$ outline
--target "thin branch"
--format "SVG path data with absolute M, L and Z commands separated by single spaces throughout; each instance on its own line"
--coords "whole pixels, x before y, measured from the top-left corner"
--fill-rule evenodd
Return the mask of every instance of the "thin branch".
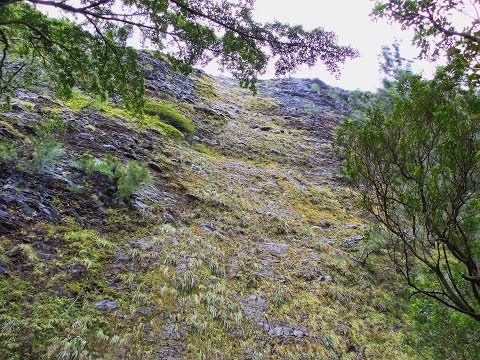
M 6 34 L 5 33 L 1 28 L 0 30 L 0 34 L 1 42 L 3 42 L 4 46 L 2 52 L 2 57 L 0 60 L 0 78 L 4 79 L 3 78 L 3 74 L 4 64 L 7 56 L 8 50 L 10 45 Z

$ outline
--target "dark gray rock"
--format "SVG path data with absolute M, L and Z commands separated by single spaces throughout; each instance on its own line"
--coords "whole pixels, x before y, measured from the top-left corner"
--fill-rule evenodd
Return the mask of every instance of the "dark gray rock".
M 128 255 L 124 252 L 117 249 L 114 253 L 114 258 L 118 261 L 123 262 L 127 262 L 131 261 L 131 256 Z
M 10 231 L 15 230 L 18 226 L 15 222 L 13 217 L 7 212 L 0 209 L 0 233 L 6 233 Z
M 152 307 L 141 307 L 137 309 L 137 312 L 142 315 L 146 315 L 144 316 L 151 314 L 154 310 L 154 308 Z
M 284 256 L 289 247 L 289 245 L 280 243 L 270 242 L 259 243 L 259 248 L 263 251 L 267 252 L 274 256 L 279 257 L 280 257 Z
M 162 172 L 162 168 L 157 163 L 153 162 L 149 162 L 148 164 L 149 168 L 155 171 L 160 173 Z
M 206 232 L 213 232 L 217 230 L 216 226 L 214 224 L 210 223 L 202 223 L 201 226 Z
M 337 241 L 333 238 L 322 237 L 317 240 L 320 244 L 333 244 Z
M 24 105 L 18 102 L 13 102 L 11 105 L 12 112 L 13 111 L 17 111 L 26 112 L 30 110 Z
M 321 275 L 316 279 L 319 281 L 324 281 L 328 283 L 332 282 L 333 280 L 333 278 L 329 275 Z
M 73 262 L 69 267 L 69 271 L 68 269 L 69 274 L 74 275 L 80 274 L 86 271 L 87 269 L 86 265 L 82 263 L 78 262 Z
M 37 252 L 37 256 L 42 260 L 50 260 L 54 258 L 55 256 L 55 251 L 53 247 L 42 241 L 38 241 L 34 243 L 33 242 L 32 246 L 36 251 Z
M 163 332 L 166 338 L 168 339 L 177 340 L 177 341 L 181 339 L 181 335 L 179 330 L 174 326 L 172 324 L 168 324 L 163 328 Z
M 136 241 L 130 242 L 130 246 L 134 248 L 137 248 L 141 250 L 148 250 L 152 248 L 152 246 L 151 244 L 141 240 Z
M 9 272 L 8 265 L 4 262 L 0 260 L 0 275 L 5 275 L 3 276 L 9 275 Z
M 357 235 L 355 236 L 347 237 L 342 239 L 342 244 L 348 247 L 352 248 L 356 248 L 359 244 L 364 238 L 365 237 L 361 235 Z
M 114 310 L 118 308 L 118 304 L 114 301 L 112 301 L 107 299 L 103 299 L 95 303 L 95 307 L 100 310 L 106 311 L 110 311 Z

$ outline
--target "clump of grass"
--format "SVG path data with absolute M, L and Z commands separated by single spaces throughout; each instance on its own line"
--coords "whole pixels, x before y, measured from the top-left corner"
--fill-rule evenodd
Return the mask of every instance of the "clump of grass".
M 217 151 L 210 147 L 206 145 L 202 144 L 198 143 L 200 144 L 196 144 L 194 148 L 198 151 L 209 156 L 214 157 L 219 157 L 220 155 Z
M 35 134 L 37 135 L 30 140 L 34 147 L 33 152 L 33 157 L 31 163 L 32 167 L 38 172 L 42 172 L 51 167 L 64 155 L 65 151 L 62 145 L 62 143 L 57 140 L 57 137 L 66 133 L 67 129 L 67 124 L 64 118 L 56 114 L 51 114 L 44 118 L 35 128 Z
M 116 194 L 119 198 L 126 199 L 130 198 L 134 191 L 140 186 L 145 183 L 150 181 L 150 174 L 148 168 L 144 165 L 138 163 L 134 161 L 129 161 L 126 166 L 122 165 L 116 167 L 115 175 L 117 179 L 117 190 Z
M 34 250 L 30 244 L 18 244 L 8 251 L 7 255 L 13 256 L 11 255 L 16 255 L 21 257 L 27 261 L 31 263 L 36 263 L 34 262 L 38 261 L 38 257 L 35 250 Z
M 205 259 L 205 264 L 211 274 L 219 277 L 223 277 L 225 274 L 225 269 L 221 266 L 220 265 L 216 259 Z
M 271 300 L 272 303 L 278 307 L 286 303 L 292 299 L 293 297 L 291 292 L 289 288 L 283 287 L 279 287 L 276 292 L 273 293 Z
M 310 88 L 312 92 L 320 93 L 321 89 L 320 85 L 317 83 L 312 83 Z
M 89 354 L 86 348 L 86 341 L 79 337 L 67 338 L 69 337 L 57 337 L 52 340 L 52 343 L 48 349 L 47 354 L 48 358 L 52 358 L 56 355 L 57 359 L 79 359 L 88 358 Z
M 15 144 L 6 141 L 0 140 L 0 162 L 9 162 L 15 160 L 17 156 L 17 153 L 15 149 Z
M 277 101 L 272 98 L 265 98 L 257 96 L 252 96 L 249 99 L 250 110 L 263 114 L 269 114 L 276 113 L 278 110 L 279 106 Z
M 145 114 L 152 116 L 157 116 L 160 121 L 163 121 L 173 126 L 179 130 L 187 134 L 194 134 L 196 130 L 194 125 L 192 119 L 188 117 L 181 112 L 170 103 L 163 101 L 156 101 L 148 100 L 145 105 Z
M 197 276 L 195 272 L 193 270 L 189 269 L 184 272 L 178 276 L 174 279 L 174 285 L 176 289 L 183 293 L 190 293 L 196 288 L 197 284 Z
M 312 115 L 316 115 L 318 112 L 318 110 L 313 102 L 309 101 L 305 101 L 304 104 L 304 110 L 307 114 Z
M 34 152 L 32 161 L 32 165 L 34 169 L 38 172 L 42 172 L 56 164 L 59 159 L 64 155 L 65 151 L 61 143 L 54 139 L 49 137 L 45 138 L 36 138 L 32 140 L 34 147 Z
M 126 165 L 121 163 L 118 159 L 108 154 L 104 159 L 99 159 L 91 155 L 87 154 L 79 158 L 76 162 L 76 166 L 89 175 L 96 173 L 104 175 L 111 181 L 116 183 L 117 190 L 115 194 L 118 198 L 125 200 L 129 199 L 137 189 L 151 181 L 150 173 L 147 167 L 143 164 L 133 161 L 129 161 Z
M 190 315 L 186 320 L 186 322 L 191 328 L 194 333 L 199 334 L 203 334 L 206 330 L 208 326 L 208 323 L 202 319 L 199 315 L 194 313 L 194 314 Z

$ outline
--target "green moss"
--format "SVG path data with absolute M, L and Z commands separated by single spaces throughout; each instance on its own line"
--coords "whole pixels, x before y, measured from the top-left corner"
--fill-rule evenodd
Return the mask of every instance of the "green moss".
M 199 92 L 201 96 L 202 97 L 207 100 L 214 100 L 219 98 L 219 96 L 214 86 L 215 82 L 212 78 L 207 76 L 203 76 L 198 80 L 197 87 Z
M 75 92 L 73 97 L 65 101 L 66 106 L 67 106 L 73 110 L 82 110 L 88 108 L 99 110 L 109 115 L 113 116 L 117 116 L 129 119 L 135 118 L 135 114 L 123 108 L 115 106 L 110 103 L 93 98 L 86 95 L 80 92 Z
M 31 102 L 23 100 L 19 100 L 18 102 L 29 109 L 30 110 L 32 110 L 34 108 L 35 104 Z
M 263 114 L 275 114 L 279 111 L 279 106 L 278 101 L 272 98 L 266 98 L 258 96 L 247 96 L 248 103 L 251 110 Z
M 15 119 L 0 115 L 0 126 L 5 128 L 7 132 L 14 136 L 15 138 L 22 139 L 28 142 L 28 138 L 11 124 L 15 123 Z
M 141 128 L 153 129 L 157 131 L 161 134 L 166 137 L 175 138 L 182 138 L 184 137 L 183 133 L 173 126 L 162 121 L 156 116 L 145 116 L 140 120 L 138 121 Z
M 192 120 L 181 112 L 172 104 L 168 102 L 164 101 L 159 101 L 147 100 L 145 107 L 145 114 L 152 116 L 156 116 L 163 121 L 173 126 L 179 130 L 187 134 L 194 134 L 196 130 Z
M 110 103 L 94 99 L 78 92 L 73 97 L 64 103 L 73 110 L 82 110 L 86 108 L 90 108 L 104 112 L 107 116 L 117 116 L 134 122 L 142 129 L 153 129 L 157 131 L 162 135 L 166 137 L 179 138 L 183 138 L 183 131 L 188 134 L 196 132 L 192 121 L 178 110 L 172 105 L 166 102 L 147 101 L 145 109 L 146 114 L 142 115 L 134 114 L 123 108 L 115 106 Z M 93 131 L 96 129 L 90 125 L 87 124 L 88 130 Z
M 209 156 L 214 157 L 221 157 L 221 155 L 214 149 L 213 148 L 203 144 L 197 143 L 199 144 L 195 144 L 194 148 L 198 151 Z

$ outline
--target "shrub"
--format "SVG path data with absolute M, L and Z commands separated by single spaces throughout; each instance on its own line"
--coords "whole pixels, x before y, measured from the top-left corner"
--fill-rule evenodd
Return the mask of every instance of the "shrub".
M 4 141 L 0 140 L 0 162 L 7 162 L 11 161 L 15 159 L 17 155 L 14 144 Z
M 401 74 L 394 86 L 396 91 L 391 92 L 393 108 L 384 108 L 382 103 L 369 108 L 365 114 L 363 121 L 347 120 L 337 133 L 337 144 L 344 159 L 344 173 L 359 192 L 362 206 L 385 232 L 385 247 L 394 262 L 395 270 L 400 272 L 415 291 L 480 321 L 480 282 L 478 277 L 480 254 L 478 231 L 480 224 L 480 185 L 478 181 L 480 174 L 480 124 L 478 120 L 480 98 L 476 90 L 464 88 L 453 79 L 444 76 L 444 72 L 438 72 L 435 80 L 425 80 L 420 76 L 407 73 Z
M 445 307 L 438 303 L 424 297 L 416 296 L 412 298 L 411 309 L 411 313 L 413 318 L 412 331 L 408 331 L 408 339 L 411 345 L 421 353 L 423 358 L 442 359 L 480 359 L 480 324 L 475 320 L 465 315 Z M 448 346 L 445 346 L 445 339 L 448 339 Z
M 91 175 L 95 173 L 99 173 L 107 177 L 111 180 L 114 180 L 114 174 L 113 170 L 117 162 L 117 161 L 112 155 L 107 155 L 105 159 L 99 159 L 89 154 L 85 154 L 78 159 L 75 164 L 78 168 L 85 172 L 87 175 Z
M 192 120 L 188 117 L 182 113 L 171 104 L 167 102 L 163 101 L 154 101 L 148 100 L 145 105 L 145 113 L 152 116 L 158 116 L 160 121 L 164 121 L 181 131 L 188 134 L 195 134 L 195 127 Z
M 35 132 L 36 136 L 31 140 L 34 146 L 33 157 L 31 164 L 36 171 L 41 172 L 55 164 L 65 152 L 60 142 L 55 139 L 59 135 L 65 134 L 67 130 L 67 124 L 64 118 L 55 114 L 51 114 L 43 119 L 35 128 Z
M 32 141 L 34 145 L 34 150 L 32 162 L 32 165 L 35 170 L 39 172 L 42 172 L 48 168 L 53 166 L 63 155 L 65 151 L 64 150 L 61 143 L 50 137 L 41 138 L 34 138 Z
M 118 198 L 126 200 L 130 198 L 136 189 L 150 181 L 150 174 L 148 168 L 144 165 L 131 160 L 125 165 L 120 162 L 115 157 L 108 155 L 103 159 L 99 159 L 89 154 L 85 154 L 76 161 L 76 166 L 87 174 L 90 175 L 96 173 L 104 175 L 111 181 L 115 182 L 117 189 L 115 194 Z
M 126 166 L 122 165 L 116 167 L 116 171 L 115 174 L 117 178 L 117 190 L 116 194 L 119 198 L 126 199 L 130 198 L 135 189 L 136 189 L 141 185 L 150 180 L 150 176 L 148 168 L 144 165 L 138 163 L 134 161 L 129 161 Z

